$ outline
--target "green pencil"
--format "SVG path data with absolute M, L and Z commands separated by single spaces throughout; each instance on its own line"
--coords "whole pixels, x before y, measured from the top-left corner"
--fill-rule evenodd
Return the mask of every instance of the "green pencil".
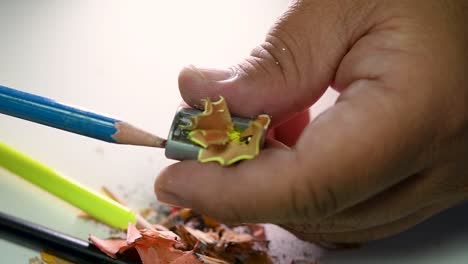
M 72 180 L 61 175 L 52 169 L 1 142 L 0 143 L 0 166 L 13 173 L 36 185 L 82 210 L 102 222 L 116 228 L 126 229 L 129 222 L 136 223 L 136 215 L 129 209 L 106 197 L 86 188 L 82 185 Z

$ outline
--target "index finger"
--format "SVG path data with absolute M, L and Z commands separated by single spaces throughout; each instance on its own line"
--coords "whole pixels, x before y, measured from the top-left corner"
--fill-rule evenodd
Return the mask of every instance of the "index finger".
M 398 95 L 383 88 L 373 87 L 372 81 L 362 81 L 354 84 L 349 88 L 354 91 L 346 95 L 334 106 L 309 125 L 293 149 L 282 148 L 266 149 L 254 160 L 245 161 L 235 166 L 226 168 L 215 164 L 201 164 L 195 161 L 185 161 L 170 166 L 160 174 L 156 182 L 156 194 L 161 201 L 192 208 L 224 221 L 235 222 L 267 222 L 281 223 L 300 219 L 325 217 L 365 199 L 399 181 L 414 168 L 406 162 L 412 159 L 414 154 L 402 144 L 409 134 L 404 128 L 412 119 L 400 114 L 401 101 Z

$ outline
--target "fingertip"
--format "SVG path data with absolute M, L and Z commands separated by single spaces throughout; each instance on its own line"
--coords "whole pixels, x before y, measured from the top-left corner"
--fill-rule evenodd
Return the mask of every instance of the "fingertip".
M 154 188 L 155 193 L 158 200 L 163 203 L 173 206 L 190 207 L 187 200 L 184 197 L 183 192 L 181 196 L 179 185 L 180 186 L 179 182 L 184 182 L 186 175 L 184 172 L 183 165 L 180 169 L 182 161 L 171 165 L 163 169 L 157 177 L 155 181 Z
M 204 85 L 204 80 L 203 82 L 204 77 L 197 71 L 193 69 L 196 69 L 192 66 L 185 66 L 179 74 L 178 80 L 179 90 L 182 97 L 184 101 L 188 104 L 193 106 L 199 102 L 200 98 L 202 98 L 201 89 Z
M 157 175 L 157 176 L 155 180 L 154 187 L 154 191 L 156 194 L 156 195 L 161 191 L 162 191 L 163 186 L 165 186 L 168 179 L 168 172 L 167 172 L 170 166 L 165 168 Z
M 183 207 L 193 208 L 195 206 L 204 207 L 208 197 L 215 195 L 210 192 L 215 188 L 210 188 L 210 186 L 217 184 L 209 181 L 209 179 L 214 177 L 204 177 L 204 175 L 220 174 L 216 168 L 221 166 L 212 163 L 208 164 L 201 164 L 196 161 L 183 161 L 171 165 L 162 170 L 160 174 L 157 177 L 154 188 L 157 199 L 161 202 L 172 205 Z
M 180 73 L 178 78 L 179 88 L 181 95 L 185 102 L 193 106 L 199 104 L 201 99 L 209 98 L 213 99 L 217 98 L 221 94 L 216 84 L 217 82 L 231 78 L 233 71 L 218 69 L 200 68 L 190 65 L 183 68 Z
M 169 169 L 170 171 L 170 166 L 163 169 L 156 178 L 155 181 L 154 186 L 154 190 L 157 200 L 160 202 L 171 205 L 175 205 L 176 204 L 172 204 L 170 200 L 174 200 L 172 199 L 168 199 L 171 197 L 167 197 L 168 191 L 165 186 L 167 186 L 169 181 L 170 181 L 170 174 Z

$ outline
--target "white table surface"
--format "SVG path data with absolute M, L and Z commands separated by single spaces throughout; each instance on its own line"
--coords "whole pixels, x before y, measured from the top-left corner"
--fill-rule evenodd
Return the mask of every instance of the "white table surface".
M 186 64 L 214 67 L 228 66 L 237 62 L 262 40 L 269 27 L 289 2 L 285 0 L 248 0 L 226 1 L 214 0 L 150 1 L 108 0 L 52 1 L 26 0 L 12 1 L 0 0 L 0 84 L 35 93 L 120 118 L 160 135 L 166 136 L 175 110 L 181 99 L 177 87 L 178 72 Z M 163 150 L 108 144 L 6 116 L 0 114 L 0 140 L 37 159 L 88 186 L 97 190 L 103 185 L 123 195 L 132 208 L 143 208 L 154 202 L 153 183 L 158 171 L 173 162 L 164 157 Z M 467 242 L 468 234 L 466 226 L 468 219 L 467 206 L 451 210 L 412 230 L 394 238 L 372 243 L 359 250 L 324 253 L 314 246 L 299 242 L 285 243 L 293 238 L 278 231 L 271 233 L 274 250 L 292 257 L 300 255 L 323 256 L 320 263 L 468 263 Z M 79 210 L 56 198 L 4 170 L 0 170 L 0 210 L 84 239 L 91 233 L 106 237 L 107 231 L 97 224 L 77 218 Z M 26 263 L 38 253 L 0 238 L 0 263 Z M 332 103 L 337 94 L 330 92 L 312 109 L 316 114 Z

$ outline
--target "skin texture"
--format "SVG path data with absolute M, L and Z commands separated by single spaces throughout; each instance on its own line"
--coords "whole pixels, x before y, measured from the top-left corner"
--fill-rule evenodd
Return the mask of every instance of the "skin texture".
M 195 161 L 183 161 L 166 168 L 157 178 L 155 188 L 157 198 L 162 202 L 192 208 L 222 221 L 233 222 L 269 222 L 281 225 L 302 239 L 311 241 L 360 242 L 383 238 L 405 230 L 438 213 L 467 199 L 468 172 L 468 1 L 455 0 L 372 1 L 368 0 L 292 1 L 289 8 L 273 27 L 265 40 L 241 63 L 227 70 L 200 69 L 190 66 L 181 71 L 179 81 L 181 95 L 187 103 L 196 106 L 201 98 L 225 96 L 233 114 L 252 117 L 267 112 L 280 133 L 257 158 L 226 168 L 213 163 L 201 164 Z M 302 112 L 318 100 L 329 85 L 341 93 L 335 105 L 308 124 L 302 121 L 308 117 Z M 289 136 L 284 127 L 294 128 Z

